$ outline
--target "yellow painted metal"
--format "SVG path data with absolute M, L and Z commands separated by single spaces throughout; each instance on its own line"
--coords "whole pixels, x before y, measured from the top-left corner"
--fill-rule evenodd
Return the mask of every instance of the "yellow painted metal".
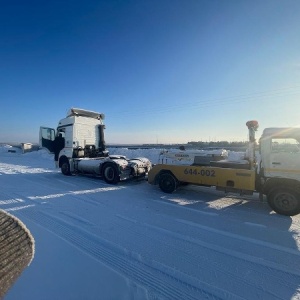
M 156 177 L 160 172 L 165 170 L 171 172 L 176 177 L 178 181 L 183 182 L 199 185 L 207 185 L 219 187 L 228 187 L 240 190 L 244 190 L 255 191 L 255 171 L 253 170 L 238 169 L 228 168 L 222 168 L 206 166 L 193 166 L 179 165 L 157 164 L 150 171 L 148 175 L 148 181 L 151 185 L 156 183 Z

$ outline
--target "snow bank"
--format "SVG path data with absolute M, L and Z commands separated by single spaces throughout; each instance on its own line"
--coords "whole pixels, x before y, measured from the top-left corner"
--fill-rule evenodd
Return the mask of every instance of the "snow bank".
M 163 148 L 159 149 L 154 148 L 148 149 L 140 149 L 118 148 L 114 148 L 112 147 L 108 149 L 110 155 L 121 155 L 125 156 L 129 159 L 140 157 L 147 157 L 154 165 L 160 161 L 160 156 L 163 151 L 167 151 Z M 22 154 L 26 159 L 26 157 L 30 158 L 35 157 L 38 159 L 44 160 L 53 161 L 53 154 L 51 154 L 45 149 L 41 149 L 37 151 L 29 152 L 23 154 L 21 149 L 13 146 L 7 145 L 0 145 L 0 153 L 6 153 L 9 155 Z M 206 151 L 202 150 L 198 150 L 197 153 L 206 154 L 204 153 L 222 154 L 226 151 L 226 155 L 229 161 L 236 161 L 243 160 L 245 156 L 245 152 L 241 152 L 227 151 L 222 149 L 220 150 L 212 150 Z M 178 149 L 173 148 L 168 150 L 169 153 L 195 153 L 195 150 L 189 150 L 181 151 Z
M 7 145 L 3 144 L 5 145 L 0 145 L 0 153 L 20 153 L 22 152 L 21 149 L 10 145 Z

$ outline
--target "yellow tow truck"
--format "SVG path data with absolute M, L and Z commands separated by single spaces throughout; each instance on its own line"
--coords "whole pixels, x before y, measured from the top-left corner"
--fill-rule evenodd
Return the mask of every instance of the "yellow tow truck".
M 233 161 L 212 156 L 203 156 L 195 154 L 192 159 L 188 160 L 183 159 L 191 156 L 183 151 L 173 154 L 173 159 L 163 159 L 157 164 L 153 166 L 148 175 L 148 182 L 151 184 L 158 184 L 161 190 L 166 193 L 173 193 L 179 186 L 189 184 L 208 186 L 214 186 L 219 190 L 243 194 L 251 194 L 258 192 L 261 200 L 265 194 L 269 205 L 275 212 L 283 215 L 292 216 L 300 213 L 300 128 L 295 127 L 287 128 L 265 128 L 259 142 L 259 151 L 256 151 L 256 146 L 255 133 L 259 126 L 257 121 L 248 121 L 246 124 L 249 131 L 249 146 L 243 159 L 237 161 Z

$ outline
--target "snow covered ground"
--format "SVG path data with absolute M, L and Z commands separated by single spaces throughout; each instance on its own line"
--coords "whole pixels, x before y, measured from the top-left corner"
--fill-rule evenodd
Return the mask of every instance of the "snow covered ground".
M 109 185 L 97 178 L 80 176 L 63 176 L 54 166 L 53 157 L 43 150 L 22 154 L 19 149 L 2 146 L 0 150 L 0 207 L 21 219 L 33 234 L 36 244 L 35 258 L 8 293 L 5 300 L 22 299 L 119 299 L 296 299 L 300 299 L 300 216 L 286 217 L 273 213 L 267 204 L 259 202 L 258 197 L 242 197 L 226 195 L 213 189 L 193 186 L 182 187 L 171 195 L 162 193 L 157 186 L 151 186 L 145 181 L 124 182 L 117 185 Z M 112 154 L 118 153 L 131 157 L 146 156 L 156 163 L 159 153 L 157 149 L 144 150 L 110 149 Z

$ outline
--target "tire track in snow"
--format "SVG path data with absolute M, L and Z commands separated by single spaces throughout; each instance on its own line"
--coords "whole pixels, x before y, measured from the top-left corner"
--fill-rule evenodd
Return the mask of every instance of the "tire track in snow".
M 122 232 L 102 230 L 97 232 L 97 226 L 87 229 L 95 235 L 101 235 L 104 240 L 109 240 L 115 244 L 119 244 L 124 248 L 130 249 L 131 245 L 130 241 L 134 240 L 135 244 L 134 253 L 129 250 L 131 256 L 143 261 L 144 264 L 148 264 L 151 259 L 151 266 L 155 265 L 157 269 L 170 274 L 176 273 L 187 282 L 193 282 L 194 285 L 199 287 L 209 281 L 206 274 L 203 281 L 201 281 L 202 273 L 208 274 L 214 272 L 224 281 L 222 285 L 225 288 L 236 290 L 232 286 L 232 282 L 239 285 L 241 291 L 250 290 L 247 295 L 252 294 L 253 300 L 258 294 L 265 299 L 271 297 L 275 299 L 283 299 L 274 292 L 272 288 L 273 285 L 279 286 L 283 284 L 287 287 L 291 290 L 295 289 L 295 284 L 289 282 L 281 271 L 275 276 L 273 270 L 271 273 L 268 267 L 264 264 L 260 265 L 263 260 L 250 256 L 254 260 L 249 262 L 248 256 L 238 252 L 239 256 L 233 255 L 237 253 L 225 248 L 218 248 L 211 244 L 205 243 L 199 244 L 198 240 L 181 234 L 174 237 L 168 231 L 161 228 L 132 219 L 122 215 L 115 216 L 124 221 L 135 226 L 128 226 L 109 214 L 106 220 L 102 220 L 104 224 L 108 222 L 112 228 L 122 228 Z M 236 271 L 228 270 L 228 260 L 231 260 L 233 264 L 241 265 L 241 270 Z M 198 250 L 189 252 L 186 246 L 189 244 L 200 246 Z M 211 245 L 209 249 L 209 255 L 210 259 L 203 260 L 202 254 L 207 252 L 207 245 Z M 158 244 L 157 249 L 159 253 L 154 255 L 153 251 L 153 244 Z M 242 277 L 250 273 L 255 274 L 258 268 L 260 275 Z M 184 265 L 186 272 L 184 270 L 178 271 L 178 261 L 180 262 L 179 267 Z M 221 260 L 218 253 L 221 253 L 223 261 L 215 262 L 214 259 Z M 159 255 L 163 252 L 162 261 L 165 263 L 160 263 Z M 144 229 L 144 228 L 151 228 L 152 234 Z M 176 262 L 172 262 L 172 257 L 177 257 Z M 213 260 L 213 252 L 218 254 Z M 161 238 L 161 233 L 165 234 L 165 238 Z M 173 267 L 171 268 L 166 265 L 167 262 Z M 171 260 L 167 257 L 170 253 Z M 126 231 L 126 235 L 121 233 Z M 267 283 L 264 278 L 268 278 Z M 217 286 L 222 286 L 219 282 Z M 160 234 L 157 234 L 158 230 Z
M 212 283 L 217 280 L 219 288 L 222 285 L 227 292 L 232 294 L 236 292 L 230 292 L 230 286 L 233 290 L 232 282 L 239 286 L 241 291 L 249 290 L 248 295 L 253 295 L 248 298 L 250 299 L 256 298 L 257 293 L 270 297 L 270 293 L 258 288 L 253 282 L 244 280 L 241 276 L 238 276 L 226 268 L 228 264 L 213 264 L 212 254 L 207 255 L 207 250 L 199 247 L 198 252 L 189 250 L 191 244 L 190 241 L 181 236 L 181 238 L 170 236 L 169 232 L 166 234 L 165 230 L 151 225 L 142 223 L 120 216 L 118 217 L 123 218 L 130 222 L 134 222 L 137 227 L 147 227 L 151 229 L 152 233 L 147 232 L 147 240 L 145 240 L 145 233 L 141 232 L 137 233 L 134 229 L 131 235 L 135 237 L 136 244 L 142 243 L 145 251 L 158 241 L 159 245 L 157 248 L 159 252 L 154 262 L 161 270 L 169 269 L 170 273 L 178 272 L 181 277 L 187 276 L 191 282 L 192 278 L 198 285 Z M 166 265 L 168 259 L 163 256 L 162 259 L 163 263 L 159 262 L 161 251 L 163 254 L 168 253 L 171 257 L 177 257 L 176 262 L 169 261 L 169 265 L 175 266 L 172 269 Z M 178 271 L 179 266 L 184 266 L 185 270 Z M 147 256 L 151 258 L 151 249 Z M 164 234 L 164 239 L 160 238 L 162 233 Z M 129 228 L 126 228 L 126 232 L 128 235 Z M 189 271 L 189 275 L 185 273 Z M 219 281 L 222 280 L 223 284 Z M 160 234 L 157 234 L 158 230 Z
M 300 257 L 300 253 L 299 250 L 289 248 L 269 243 L 269 242 L 262 241 L 255 239 L 246 237 L 236 234 L 217 229 L 199 224 L 193 222 L 180 219 L 177 219 L 178 222 L 194 227 L 196 227 L 209 232 L 214 233 L 225 236 L 229 238 L 232 238 L 240 240 L 246 242 L 262 246 L 266 248 L 279 250 L 280 251 L 285 252 L 289 254 L 295 255 Z
M 157 226 L 156 228 L 153 228 L 151 229 L 160 230 L 158 231 L 161 232 L 163 231 L 160 231 L 162 229 Z M 159 268 L 159 266 L 156 266 L 160 264 L 158 262 L 156 265 L 155 263 L 155 268 Z M 161 266 L 161 269 L 168 268 L 165 266 Z M 179 239 L 179 236 L 175 236 L 175 239 Z M 188 236 L 187 235 L 188 239 L 190 238 L 189 234 Z M 182 235 L 181 238 L 186 236 Z M 255 271 L 257 271 L 256 267 L 254 270 Z M 136 223 L 142 224 L 144 223 L 140 223 L 138 222 Z M 193 224 L 188 224 L 190 225 L 192 226 Z M 71 226 L 70 228 L 73 230 L 73 229 Z M 211 289 L 213 290 L 214 288 L 212 287 Z M 168 272 L 171 273 L 171 270 Z M 95 201 L 96 203 L 96 200 L 92 200 Z M 148 224 L 151 226 L 153 225 Z M 65 223 L 63 222 L 62 222 L 63 224 Z M 189 225 L 187 224 L 185 224 L 185 225 Z M 164 272 L 167 273 L 167 272 L 168 271 Z M 145 241 L 145 236 L 144 239 Z M 182 239 L 185 240 L 187 239 Z M 103 204 L 102 202 L 101 204 Z M 193 223 L 195 224 L 197 223 Z M 70 226 L 69 224 L 68 226 Z M 58 233 L 57 235 L 59 235 Z M 169 235 L 168 233 L 167 235 Z M 141 240 L 143 240 L 142 238 Z M 171 245 L 170 243 L 169 245 Z M 79 246 L 78 248 L 80 248 Z M 51 219 L 51 216 L 50 217 Z M 227 250 L 228 252 L 228 249 Z
M 75 227 L 57 218 L 41 212 L 32 210 L 32 211 L 19 212 L 23 217 L 27 218 L 41 226 L 52 232 L 94 258 L 100 261 L 129 278 L 162 297 L 173 300 L 178 299 L 195 300 L 204 298 L 211 299 L 241 299 L 241 298 L 224 290 L 219 289 L 203 283 L 203 287 L 199 288 L 172 275 L 162 271 L 150 265 L 146 265 L 128 255 L 124 249 L 98 237 L 89 233 L 81 228 Z
M 223 282 L 217 281 L 219 287 L 223 285 L 229 291 L 231 288 L 235 292 L 243 294 L 246 289 L 248 299 L 257 299 L 259 294 L 261 299 L 285 299 L 287 294 L 290 295 L 290 291 L 295 289 L 298 285 L 300 281 L 300 272 L 291 270 L 279 264 L 270 263 L 259 258 L 228 249 L 185 235 L 171 231 L 167 229 L 121 216 L 118 217 L 135 224 L 134 228 L 144 227 L 152 229 L 154 231 L 151 235 L 147 230 L 147 237 L 152 243 L 156 242 L 156 236 L 159 242 L 163 241 L 166 245 L 171 257 L 179 257 L 188 266 L 198 266 L 198 274 L 193 273 L 193 269 L 189 269 L 189 273 L 199 277 L 205 272 L 204 280 L 213 280 L 214 272 Z M 140 234 L 134 233 L 137 245 L 140 242 L 145 243 L 145 238 L 143 242 L 143 229 Z M 192 256 L 188 256 L 188 245 L 193 245 L 198 248 L 198 251 L 191 250 Z M 161 233 L 165 234 L 165 238 L 161 238 Z M 178 240 L 185 241 L 185 243 L 178 243 Z M 233 266 L 238 266 L 238 269 L 234 270 Z M 282 287 L 276 291 L 275 287 Z M 130 229 L 126 228 L 127 235 Z M 234 286 L 239 286 L 238 291 Z M 142 247 L 148 248 L 147 244 Z M 256 274 L 252 276 L 246 274 Z
M 259 263 L 259 264 L 263 263 L 262 266 L 264 269 L 268 266 L 274 269 L 281 269 L 278 271 L 286 271 L 291 274 L 291 270 L 288 267 L 283 269 L 282 270 L 282 265 L 278 264 L 275 264 L 271 265 L 267 260 L 265 264 L 265 261 L 261 259 L 261 257 L 258 258 L 254 256 L 250 255 L 246 255 L 240 252 L 235 252 L 225 248 L 220 247 L 222 248 L 218 248 L 220 253 L 221 253 L 232 256 L 236 258 L 238 258 L 233 254 L 237 254 L 238 257 L 239 255 L 239 259 L 243 259 L 247 258 L 246 261 L 249 262 L 249 259 L 253 264 Z M 241 237 L 243 242 L 249 242 L 248 239 L 241 236 L 239 236 L 235 234 L 229 234 L 225 232 L 226 239 L 227 238 L 237 238 Z M 198 227 L 196 226 L 199 224 L 188 221 L 178 219 L 177 222 L 180 222 L 186 225 L 194 227 Z M 268 245 L 270 249 L 271 247 L 272 249 L 272 244 L 267 243 L 257 240 L 253 240 L 254 244 L 257 241 L 260 246 L 264 246 Z M 140 235 L 135 231 L 133 232 L 136 238 L 141 238 L 142 243 L 145 243 L 145 238 L 142 234 Z M 201 229 L 207 229 L 212 231 L 212 233 L 222 234 L 222 232 L 218 230 L 214 233 L 214 229 L 210 228 L 200 225 Z M 266 277 L 269 276 L 273 277 L 273 275 L 268 273 L 265 274 L 265 270 L 262 273 L 266 275 L 262 276 L 254 276 L 254 279 L 258 277 L 263 280 L 265 276 Z M 185 239 L 182 238 L 184 237 L 182 234 L 181 239 L 184 240 L 194 242 L 193 238 L 189 236 L 185 237 Z M 89 200 L 95 204 L 100 205 L 104 205 L 104 203 L 98 202 L 95 200 Z M 282 249 L 279 249 L 284 251 L 285 249 L 292 250 L 293 254 L 298 254 L 295 250 L 282 247 Z M 255 267 L 253 268 L 249 266 L 249 273 L 252 269 L 254 273 L 257 268 Z M 259 281 L 257 281 L 255 286 L 261 286 L 261 290 L 262 289 L 264 288 L 259 283 Z M 208 245 L 213 245 L 215 250 L 217 249 L 216 245 L 208 243 L 205 244 Z M 185 253 L 184 252 L 183 250 L 179 255 L 180 255 L 180 259 L 183 259 L 181 255 Z M 161 230 L 161 228 L 153 226 L 155 230 Z M 195 263 L 195 261 L 188 261 L 187 259 L 188 264 Z M 279 276 L 274 279 L 274 282 L 278 281 Z M 135 222 L 139 225 L 144 225 L 143 223 L 139 223 L 138 221 Z M 237 276 L 235 280 L 237 280 L 235 281 L 242 280 Z M 169 250 L 172 246 L 172 244 L 168 244 Z M 237 275 L 230 273 L 232 274 L 227 274 L 230 276 L 235 276 Z M 280 279 L 285 282 L 287 280 L 284 278 Z M 225 272 L 219 268 L 218 270 L 221 272 Z M 122 218 L 126 219 L 127 218 L 128 220 L 131 218 L 124 217 Z M 221 249 L 225 249 L 227 251 L 226 253 Z M 116 227 L 121 225 L 116 223 Z M 174 237 L 178 239 L 179 236 Z M 272 296 L 276 297 L 274 294 Z M 288 285 L 288 281 L 286 284 Z M 147 245 L 143 245 L 146 246 L 147 248 Z M 263 250 L 259 250 L 262 251 L 263 253 Z M 199 259 L 201 259 L 200 256 Z M 105 205 L 107 204 L 106 202 Z M 127 230 L 126 233 L 127 235 Z M 164 268 L 166 267 L 165 265 Z

